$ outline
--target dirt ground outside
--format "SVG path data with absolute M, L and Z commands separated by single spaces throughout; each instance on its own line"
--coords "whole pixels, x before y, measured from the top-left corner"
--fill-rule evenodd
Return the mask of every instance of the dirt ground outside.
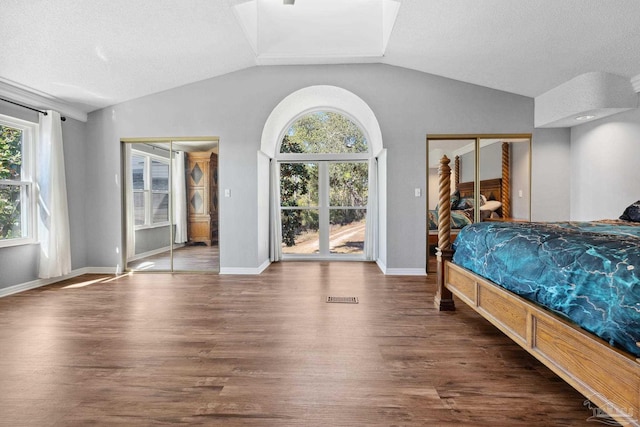
M 363 221 L 355 222 L 345 225 L 335 225 L 330 228 L 329 244 L 331 253 L 346 254 L 354 254 L 363 253 L 364 249 L 365 230 L 366 226 L 364 219 Z M 284 244 L 282 247 L 284 254 L 317 254 L 319 251 L 319 233 L 317 232 L 307 232 L 296 237 L 296 242 L 295 246 L 288 247 Z

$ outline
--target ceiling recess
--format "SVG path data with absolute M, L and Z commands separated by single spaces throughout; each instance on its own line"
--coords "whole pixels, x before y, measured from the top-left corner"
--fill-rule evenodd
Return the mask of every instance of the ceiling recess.
M 235 4 L 234 13 L 255 53 L 257 65 L 335 63 L 364 62 L 368 59 L 372 62 L 379 61 L 383 56 L 399 10 L 400 2 L 396 0 L 364 0 L 356 1 L 334 0 L 310 0 L 298 2 L 294 7 L 282 7 L 282 5 L 293 5 L 296 0 L 283 0 L 283 3 L 259 0 L 252 0 Z
M 535 98 L 535 128 L 549 128 L 570 127 L 632 109 L 638 107 L 638 97 L 631 82 L 628 78 L 606 72 L 589 72 L 576 77 Z

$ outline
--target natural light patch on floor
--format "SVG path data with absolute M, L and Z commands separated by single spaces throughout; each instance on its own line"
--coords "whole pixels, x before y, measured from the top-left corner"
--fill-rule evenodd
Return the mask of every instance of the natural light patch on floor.
M 105 284 L 111 282 L 120 278 L 124 276 L 130 275 L 133 273 L 128 273 L 124 275 L 111 275 L 92 280 L 89 280 L 65 286 L 61 289 L 74 289 L 81 288 L 96 284 Z
M 155 265 L 155 263 L 150 261 L 146 262 L 143 262 L 136 267 L 137 270 L 145 270 L 152 269 Z
M 69 289 L 80 288 L 88 286 L 99 283 L 103 283 L 106 279 L 107 278 L 101 278 L 99 279 L 91 280 L 73 284 L 71 285 L 66 286 L 62 289 Z

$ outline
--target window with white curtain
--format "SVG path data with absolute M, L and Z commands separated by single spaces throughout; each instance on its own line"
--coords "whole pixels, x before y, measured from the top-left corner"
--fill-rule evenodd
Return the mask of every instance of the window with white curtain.
M 35 210 L 35 167 L 34 162 L 35 140 L 38 134 L 38 124 L 24 121 L 0 114 L 0 247 L 11 246 L 35 242 L 35 234 L 34 220 Z
M 169 224 L 169 208 L 170 186 L 169 179 L 170 163 L 169 159 L 132 149 L 131 168 L 133 188 L 134 214 L 134 223 L 136 228 L 145 228 L 159 226 L 165 226 Z

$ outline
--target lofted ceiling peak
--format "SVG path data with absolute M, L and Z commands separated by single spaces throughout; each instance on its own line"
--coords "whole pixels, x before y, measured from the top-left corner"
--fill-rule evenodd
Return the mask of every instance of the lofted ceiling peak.
M 0 53 L 4 59 L 0 71 L 0 95 L 15 97 L 15 92 L 33 92 L 57 103 L 67 103 L 83 114 L 118 103 L 251 67 L 262 65 L 380 63 L 406 68 L 534 98 L 578 76 L 591 72 L 603 72 L 631 79 L 636 92 L 640 90 L 640 33 L 637 29 L 640 6 L 639 0 L 475 0 L 297 0 L 291 6 L 281 0 L 113 0 L 96 2 L 75 0 L 0 0 L 3 20 L 0 30 Z M 11 94 L 2 89 L 7 86 L 18 87 Z

